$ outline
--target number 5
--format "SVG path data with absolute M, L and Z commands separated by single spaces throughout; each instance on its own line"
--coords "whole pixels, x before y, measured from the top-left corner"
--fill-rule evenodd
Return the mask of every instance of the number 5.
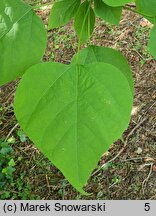
M 144 211 L 145 209 L 145 211 L 149 211 L 150 209 L 150 203 L 145 203 Z

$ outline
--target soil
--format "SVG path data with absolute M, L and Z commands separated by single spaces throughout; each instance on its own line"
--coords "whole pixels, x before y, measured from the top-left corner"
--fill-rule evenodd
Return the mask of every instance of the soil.
M 120 199 L 156 199 L 156 115 L 156 62 L 147 50 L 147 44 L 151 27 L 148 23 L 144 24 L 145 20 L 140 16 L 128 11 L 124 10 L 119 27 L 112 26 L 97 18 L 95 30 L 91 39 L 92 44 L 111 47 L 121 51 L 128 61 L 133 72 L 135 87 L 134 107 L 132 113 L 131 121 L 128 128 L 123 135 L 125 143 L 118 141 L 113 144 L 107 153 L 104 154 L 89 180 L 85 190 L 92 194 L 89 196 L 83 196 L 76 191 L 68 182 L 57 168 L 52 165 L 33 144 L 28 138 L 24 143 L 20 142 L 17 136 L 17 131 L 19 127 L 15 118 L 13 110 L 13 103 L 15 91 L 19 81 L 14 81 L 0 88 L 0 108 L 2 107 L 0 114 L 0 138 L 5 139 L 8 135 L 16 137 L 16 144 L 12 144 L 17 158 L 21 157 L 21 161 L 17 161 L 14 179 L 18 179 L 22 172 L 26 176 L 24 181 L 30 185 L 30 193 L 41 199 L 109 199 L 113 200 Z M 72 57 L 76 52 L 77 48 L 77 38 L 73 29 L 72 21 L 70 23 L 61 28 L 48 31 L 48 43 L 46 52 L 43 61 L 54 61 L 61 62 L 69 65 Z M 35 12 L 41 17 L 47 27 L 48 18 L 50 11 L 50 6 L 45 7 Z

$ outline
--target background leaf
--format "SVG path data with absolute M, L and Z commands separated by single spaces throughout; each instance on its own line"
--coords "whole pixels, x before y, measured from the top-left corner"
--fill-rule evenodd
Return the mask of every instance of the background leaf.
M 86 183 L 88 178 L 101 156 L 110 146 L 114 141 L 121 137 L 122 133 L 127 127 L 130 119 L 130 115 L 132 107 L 132 95 L 126 78 L 118 69 L 111 65 L 103 63 L 95 63 L 83 66 L 81 65 L 75 65 L 69 66 L 57 63 L 43 63 L 32 67 L 25 73 L 16 93 L 15 102 L 15 114 L 22 128 L 41 151 L 58 167 L 73 186 L 82 193 L 84 193 L 82 188 Z
M 95 62 L 101 62 L 110 64 L 118 68 L 124 75 L 126 77 L 130 87 L 133 96 L 134 94 L 134 85 L 133 80 L 132 73 L 130 69 L 129 65 L 125 57 L 118 51 L 111 48 L 105 47 L 100 47 L 91 45 L 84 49 L 80 51 L 78 61 L 78 63 L 84 65 L 89 64 Z M 73 64 L 76 63 L 78 54 L 76 54 L 71 61 Z
M 143 13 L 147 15 L 156 16 L 156 1 L 154 0 L 136 0 L 136 4 L 137 8 L 138 11 Z
M 94 0 L 94 4 L 95 6 L 94 10 L 96 15 L 97 16 L 102 19 L 112 24 L 118 25 L 120 21 L 122 9 L 122 7 L 111 7 L 106 4 L 101 0 Z
M 81 37 L 81 43 L 85 43 L 90 37 L 94 29 L 95 21 L 95 15 L 93 9 L 88 5 L 90 5 L 88 1 L 86 1 L 81 4 L 77 13 L 75 17 L 74 26 L 76 32 L 80 40 Z M 87 13 L 89 7 L 90 7 L 89 12 L 86 18 L 86 20 L 84 23 L 84 19 Z
M 150 39 L 148 45 L 149 50 L 155 59 L 156 59 L 156 27 L 155 25 L 151 31 L 150 35 Z
M 25 70 L 34 64 L 40 62 L 44 53 L 46 46 L 46 31 L 43 24 L 41 20 L 34 12 L 30 6 L 26 4 L 19 0 L 14 1 L 10 0 L 1 0 L 0 3 L 0 63 L 0 85 L 4 84 L 15 79 L 23 74 Z
M 110 6 L 114 7 L 121 6 L 122 6 L 128 3 L 136 1 L 134 0 L 103 0 L 103 2 Z
M 54 28 L 59 27 L 66 24 L 73 18 L 77 11 L 80 5 L 81 0 L 61 0 L 63 1 L 55 2 L 52 8 L 51 13 L 49 19 L 49 29 L 53 29 Z

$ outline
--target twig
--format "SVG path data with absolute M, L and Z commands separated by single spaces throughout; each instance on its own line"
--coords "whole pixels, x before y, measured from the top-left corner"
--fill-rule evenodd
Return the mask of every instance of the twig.
M 51 190 L 50 192 L 50 186 L 49 182 L 48 177 L 49 176 L 45 175 L 48 188 L 50 194 Z
M 6 137 L 5 141 L 7 141 L 10 136 L 15 129 L 19 126 L 19 123 L 17 123 L 10 131 Z
M 90 176 L 92 176 L 97 175 L 95 174 L 99 173 L 99 171 L 110 163 L 114 161 L 124 150 L 127 144 L 128 143 L 124 142 L 124 146 L 123 147 L 114 158 L 113 158 L 104 164 L 97 170 Z
M 147 164 L 150 165 L 150 170 L 148 174 L 147 179 L 146 177 L 142 183 L 142 187 L 143 195 L 148 181 L 150 177 L 152 172 L 153 166 L 154 163 L 149 163 L 151 164 Z
M 108 161 L 106 164 L 113 162 L 115 159 L 119 157 L 119 156 L 124 150 L 127 144 L 127 140 L 126 142 L 125 140 L 124 145 L 122 148 L 115 157 Z M 102 168 L 106 165 L 104 164 L 100 167 Z M 123 141 L 122 140 L 122 142 L 123 142 Z
M 141 125 L 142 124 L 148 119 L 146 117 L 136 125 L 131 131 L 128 135 L 126 139 L 127 141 L 131 135 L 138 129 Z
M 127 136 L 126 140 L 124 141 L 122 138 L 121 140 L 124 144 L 124 146 L 122 148 L 115 157 L 110 160 L 104 164 L 97 170 L 94 172 L 93 173 L 91 176 L 92 177 L 98 173 L 99 173 L 99 171 L 110 163 L 117 159 L 121 154 L 124 150 L 127 145 L 129 137 L 139 128 L 141 124 L 143 124 L 146 120 L 148 118 L 145 118 L 135 126 Z
M 10 99 L 13 95 L 15 93 L 16 89 L 14 88 L 9 94 L 7 97 L 6 101 L 4 102 L 7 103 L 8 103 Z
M 156 196 L 155 194 L 154 197 L 153 195 L 150 199 L 149 197 L 149 200 L 155 200 Z
M 150 163 L 146 164 L 145 164 L 138 169 L 138 171 L 141 171 L 144 167 L 149 166 L 152 164 Z
M 150 110 L 154 105 L 155 107 L 156 101 L 147 109 Z
M 146 59 L 135 49 L 131 50 L 135 52 L 142 58 L 140 59 L 144 59 L 142 60 Z
M 124 162 L 136 160 L 148 159 L 148 157 L 138 157 L 136 158 L 130 158 L 123 160 L 120 161 L 123 162 Z M 151 160 L 152 160 L 152 159 L 151 158 Z M 153 160 L 154 160 L 154 159 L 153 158 Z

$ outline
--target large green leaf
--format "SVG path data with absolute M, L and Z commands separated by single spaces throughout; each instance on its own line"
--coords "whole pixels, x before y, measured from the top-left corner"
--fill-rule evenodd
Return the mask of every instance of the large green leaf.
M 42 63 L 34 66 L 28 69 L 18 87 L 15 98 L 15 114 L 22 128 L 41 151 L 58 167 L 73 186 L 82 193 L 84 193 L 82 188 L 86 183 L 89 176 L 103 153 L 108 150 L 109 146 L 116 140 L 121 137 L 122 133 L 127 127 L 130 119 L 130 115 L 132 107 L 132 95 L 126 78 L 117 68 L 111 65 L 103 63 L 93 63 L 85 66 L 79 65 L 75 65 L 68 66 L 58 63 Z
M 110 6 L 114 7 L 121 6 L 122 6 L 128 3 L 136 1 L 134 0 L 103 0 L 103 2 Z
M 150 38 L 148 45 L 149 50 L 155 59 L 156 59 L 156 27 L 155 25 L 151 31 Z
M 80 53 L 75 55 L 73 59 L 72 58 L 72 63 L 76 63 L 77 59 L 78 61 L 77 63 L 84 65 L 89 64 L 95 62 L 102 62 L 106 63 L 111 64 L 119 69 L 127 79 L 133 96 L 134 94 L 134 85 L 133 80 L 132 73 L 126 59 L 125 58 L 120 52 L 111 48 L 105 47 L 100 47 L 91 45 L 84 49 L 80 51 Z
M 95 21 L 95 15 L 93 9 L 91 7 L 89 2 L 87 1 L 86 1 L 81 4 L 77 13 L 75 17 L 74 26 L 76 32 L 81 42 L 81 43 L 85 43 L 90 37 L 94 29 Z
M 156 16 L 156 0 L 136 0 L 136 2 L 137 10 L 145 14 L 145 15 Z
M 101 0 L 94 0 L 94 4 L 95 6 L 94 10 L 96 15 L 102 19 L 112 24 L 118 25 L 121 17 L 122 7 L 113 7 L 109 6 L 106 4 Z
M 69 22 L 71 18 L 73 18 L 77 11 L 80 5 L 81 0 L 63 0 L 61 1 L 55 2 L 52 8 L 51 13 L 49 19 L 49 29 L 55 28 L 63 25 L 68 23 Z
M 15 79 L 23 74 L 25 70 L 35 63 L 39 63 L 42 58 L 44 51 L 46 47 L 46 31 L 43 24 L 41 20 L 34 12 L 30 6 L 26 4 L 19 0 L 14 1 L 12 0 L 1 0 L 0 3 L 0 85 L 4 84 Z

